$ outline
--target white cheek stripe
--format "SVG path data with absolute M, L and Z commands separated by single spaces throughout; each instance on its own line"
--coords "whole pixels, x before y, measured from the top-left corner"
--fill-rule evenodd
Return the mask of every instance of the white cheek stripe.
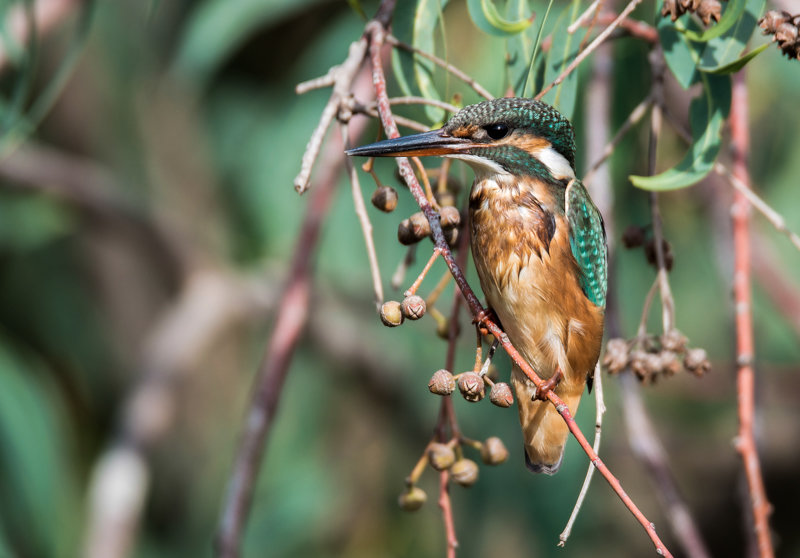
M 566 158 L 551 146 L 538 150 L 534 155 L 540 162 L 546 166 L 551 174 L 557 179 L 572 179 L 576 178 L 573 170 Z
M 481 178 L 485 176 L 498 175 L 510 175 L 501 165 L 489 159 L 474 155 L 464 154 L 450 154 L 448 157 L 465 161 L 472 168 L 476 175 L 476 178 Z

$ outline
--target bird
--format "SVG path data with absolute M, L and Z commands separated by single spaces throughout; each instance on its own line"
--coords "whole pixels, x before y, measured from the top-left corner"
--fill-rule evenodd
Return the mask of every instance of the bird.
M 515 363 L 510 376 L 516 395 L 523 438 L 525 462 L 529 471 L 553 475 L 560 469 L 569 429 L 555 406 L 545 399 L 550 389 L 564 401 L 574 417 L 587 384 L 590 390 L 602 345 L 607 287 L 607 245 L 603 218 L 582 182 L 576 176 L 574 130 L 569 120 L 548 104 L 530 98 L 499 98 L 464 107 L 439 129 L 382 141 L 346 150 L 349 156 L 441 156 L 465 161 L 474 170 L 474 180 L 469 195 L 469 219 L 471 252 L 486 302 L 514 347 L 544 381 L 539 390 Z

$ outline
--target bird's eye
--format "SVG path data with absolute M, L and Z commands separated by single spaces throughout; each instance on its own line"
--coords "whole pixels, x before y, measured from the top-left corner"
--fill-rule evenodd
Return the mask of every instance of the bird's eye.
M 503 123 L 496 123 L 486 126 L 484 128 L 491 139 L 498 140 L 504 138 L 509 132 L 509 126 Z

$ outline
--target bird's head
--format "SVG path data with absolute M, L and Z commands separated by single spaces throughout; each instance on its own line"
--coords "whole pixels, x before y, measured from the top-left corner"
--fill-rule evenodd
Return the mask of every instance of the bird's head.
M 347 155 L 378 156 L 421 156 L 436 155 L 464 160 L 473 167 L 477 175 L 509 174 L 514 175 L 529 175 L 540 179 L 557 182 L 575 178 L 575 145 L 573 129 L 569 121 L 551 106 L 532 99 L 520 98 L 500 98 L 465 107 L 440 129 L 415 135 L 386 140 L 348 150 Z

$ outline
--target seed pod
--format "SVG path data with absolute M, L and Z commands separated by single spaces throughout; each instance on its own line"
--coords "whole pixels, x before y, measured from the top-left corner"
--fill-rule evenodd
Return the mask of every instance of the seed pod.
M 453 464 L 450 469 L 450 474 L 455 482 L 463 486 L 471 486 L 477 481 L 479 469 L 477 464 L 473 461 L 469 459 L 460 459 Z
M 615 374 L 621 372 L 627 366 L 629 355 L 627 342 L 621 338 L 613 338 L 608 341 L 606 345 L 606 350 L 603 363 L 611 374 Z
M 444 340 L 449 340 L 450 324 L 451 322 L 449 318 L 443 318 L 438 320 L 437 319 L 437 324 L 436 333 L 438 337 Z M 455 335 L 458 336 L 460 329 L 458 322 L 456 322 L 455 327 Z
M 661 352 L 660 356 L 661 360 L 662 373 L 668 376 L 671 376 L 681 372 L 684 367 L 681 360 L 675 352 L 666 350 Z
M 424 299 L 417 295 L 412 295 L 405 298 L 401 304 L 401 308 L 403 315 L 406 319 L 415 320 L 420 319 L 425 314 L 426 308 L 426 304 Z
M 413 232 L 416 237 L 421 239 L 430 235 L 431 231 L 430 228 L 430 224 L 425 216 L 421 211 L 413 214 L 408 218 Z
M 458 240 L 459 234 L 459 228 L 449 228 L 447 229 L 443 229 L 443 235 L 448 245 L 453 249 L 456 245 Z
M 780 24 L 791 21 L 791 16 L 788 12 L 776 10 L 772 10 L 766 12 L 762 18 L 758 22 L 759 26 L 763 29 L 764 35 L 775 33 Z
M 439 192 L 437 191 L 434 195 L 437 202 L 440 206 L 454 206 L 456 203 L 455 197 L 453 193 L 449 191 L 445 191 Z
M 706 351 L 701 348 L 695 348 L 687 350 L 683 363 L 685 368 L 690 372 L 699 376 L 710 370 L 711 366 L 710 362 L 708 360 Z
M 408 490 L 400 495 L 398 499 L 398 503 L 401 509 L 405 511 L 415 511 L 421 508 L 426 501 L 427 497 L 425 492 L 418 487 L 414 486 L 409 488 Z
M 511 406 L 514 400 L 510 386 L 504 382 L 498 382 L 493 385 L 490 391 L 490 401 L 497 406 L 506 408 Z
M 719 22 L 721 14 L 721 3 L 717 0 L 702 0 L 699 5 L 697 10 L 697 14 L 703 22 L 704 25 L 709 25 L 712 19 L 717 22 Z
M 371 200 L 373 206 L 382 211 L 387 213 L 391 212 L 396 208 L 398 201 L 398 196 L 397 192 L 394 188 L 387 186 L 379 186 L 373 193 Z
M 629 352 L 629 361 L 631 369 L 642 381 L 649 376 L 649 369 L 647 359 L 648 355 L 645 351 L 639 350 L 634 350 Z
M 498 465 L 504 462 L 508 459 L 509 453 L 507 449 L 500 438 L 496 437 L 490 437 L 481 445 L 481 458 L 484 463 L 488 465 Z
M 664 350 L 680 353 L 683 353 L 686 348 L 687 339 L 681 332 L 676 329 L 672 329 L 661 336 L 661 344 Z
M 637 225 L 630 225 L 624 231 L 621 239 L 624 246 L 628 249 L 638 247 L 643 245 L 645 240 L 645 232 L 643 228 Z
M 781 47 L 789 46 L 794 44 L 798 37 L 798 28 L 787 21 L 779 25 L 778 26 L 775 33 L 775 39 Z
M 458 227 L 460 223 L 461 217 L 459 210 L 453 206 L 442 206 L 440 209 L 440 221 L 443 228 L 451 228 Z
M 451 447 L 446 444 L 438 443 L 434 443 L 430 445 L 427 454 L 428 460 L 430 464 L 435 470 L 440 471 L 450 468 L 455 463 L 455 453 Z
M 404 317 L 402 312 L 401 305 L 398 301 L 387 301 L 382 306 L 380 312 L 380 317 L 383 324 L 389 327 L 395 327 L 400 325 L 404 322 Z
M 444 396 L 452 394 L 455 390 L 456 384 L 454 377 L 448 370 L 440 369 L 434 373 L 429 382 L 428 386 L 431 393 Z
M 475 402 L 479 401 L 484 398 L 485 393 L 484 380 L 478 373 L 472 372 L 466 372 L 461 374 L 458 381 L 458 387 L 466 401 Z

